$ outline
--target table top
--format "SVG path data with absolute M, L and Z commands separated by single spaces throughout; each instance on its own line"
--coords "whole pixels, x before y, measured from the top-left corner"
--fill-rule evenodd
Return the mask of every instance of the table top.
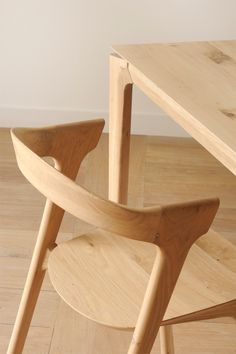
M 121 57 L 127 61 L 132 80 L 136 84 L 165 111 L 230 170 L 236 175 L 236 40 L 232 41 L 200 42 L 191 42 L 167 44 L 152 44 L 124 45 L 114 46 L 113 50 Z

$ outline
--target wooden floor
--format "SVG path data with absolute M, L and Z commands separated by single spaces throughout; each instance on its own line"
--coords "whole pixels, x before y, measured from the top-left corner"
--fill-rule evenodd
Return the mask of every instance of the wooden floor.
M 221 205 L 213 227 L 236 245 L 236 178 L 196 143 L 191 139 L 135 136 L 132 140 L 129 197 L 129 204 L 133 206 L 150 205 L 175 202 L 212 196 L 218 196 L 221 200 Z M 44 202 L 44 198 L 23 178 L 17 168 L 8 130 L 0 128 L 0 354 L 5 354 L 15 317 L 36 237 Z M 126 354 L 132 333 L 112 330 L 92 324 L 75 313 L 61 301 L 53 290 L 48 279 L 45 279 L 25 348 L 24 354 Z M 174 327 L 176 354 L 236 354 L 236 325 L 232 320 L 224 319 L 179 325 Z M 91 153 L 83 164 L 78 179 L 80 183 L 100 195 L 107 196 L 107 150 L 108 136 L 104 135 L 95 152 Z M 68 239 L 87 230 L 91 227 L 66 214 L 60 233 L 60 240 Z M 159 354 L 158 337 L 152 352 Z

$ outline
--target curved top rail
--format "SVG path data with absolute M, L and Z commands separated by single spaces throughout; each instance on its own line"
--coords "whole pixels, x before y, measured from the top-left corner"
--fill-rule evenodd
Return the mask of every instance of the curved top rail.
M 103 120 L 91 121 L 39 129 L 32 129 L 16 128 L 11 131 L 14 146 L 19 167 L 26 178 L 44 195 L 63 209 L 75 216 L 95 226 L 133 239 L 156 243 L 158 246 L 164 247 L 174 240 L 193 243 L 196 238 L 208 231 L 219 204 L 218 199 L 211 199 L 174 205 L 153 207 L 140 209 L 131 208 L 101 198 L 75 183 L 71 178 L 75 178 L 79 167 L 85 155 L 97 145 L 104 124 Z M 53 156 L 56 162 L 54 168 L 40 157 L 46 156 Z

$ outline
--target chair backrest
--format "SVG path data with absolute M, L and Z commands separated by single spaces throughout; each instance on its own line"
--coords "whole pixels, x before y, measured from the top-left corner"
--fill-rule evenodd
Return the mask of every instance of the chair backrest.
M 99 140 L 104 124 L 103 120 L 88 121 L 43 128 L 16 128 L 11 130 L 12 138 L 19 168 L 29 182 L 51 201 L 73 215 L 97 227 L 131 238 L 155 243 L 162 246 L 177 237 L 184 238 L 186 234 L 192 233 L 191 238 L 198 237 L 202 234 L 206 233 L 213 219 L 218 206 L 218 199 L 213 199 L 175 205 L 139 209 L 131 208 L 101 198 L 91 193 L 74 182 L 81 163 L 88 152 L 95 148 Z M 50 166 L 42 157 L 51 156 L 55 162 L 55 166 Z M 180 235 L 176 236 L 180 231 Z
M 95 226 L 126 237 L 153 243 L 159 246 L 145 297 L 135 331 L 131 347 L 136 349 L 130 353 L 147 353 L 153 340 L 152 335 L 159 327 L 185 259 L 190 248 L 196 239 L 207 232 L 213 220 L 219 205 L 219 200 L 215 198 L 178 204 L 139 209 L 131 208 L 106 200 L 91 193 L 74 182 L 81 163 L 88 152 L 95 148 L 99 140 L 104 124 L 103 119 L 36 129 L 22 128 L 12 129 L 11 133 L 17 160 L 19 168 L 32 185 L 38 189 L 47 199 L 50 203 Z M 55 162 L 54 166 L 49 165 L 42 157 L 51 156 Z M 52 212 L 47 219 L 49 224 L 53 216 Z M 58 219 L 59 224 L 61 220 L 63 213 Z

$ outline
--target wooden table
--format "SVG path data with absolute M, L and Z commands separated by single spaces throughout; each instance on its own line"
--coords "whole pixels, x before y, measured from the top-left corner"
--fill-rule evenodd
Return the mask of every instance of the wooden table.
M 131 115 L 132 87 L 133 83 L 139 88 L 214 156 L 233 173 L 236 175 L 236 41 L 220 41 L 216 42 L 204 42 L 165 44 L 153 44 L 114 46 L 113 48 L 116 54 L 111 54 L 110 61 L 110 131 L 109 154 L 109 196 L 111 200 L 126 203 L 127 199 L 130 131 Z

